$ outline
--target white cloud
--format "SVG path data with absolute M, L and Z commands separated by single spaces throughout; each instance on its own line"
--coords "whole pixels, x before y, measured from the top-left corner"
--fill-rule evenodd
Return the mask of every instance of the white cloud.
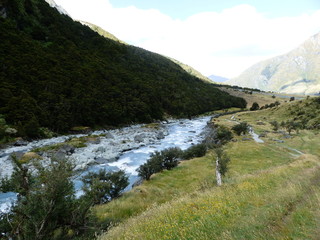
M 125 8 L 115 8 L 106 0 L 55 0 L 58 4 L 63 6 L 73 18 L 88 21 L 100 26 L 122 40 L 134 45 L 175 58 L 180 61 L 190 65 L 206 75 L 214 74 L 229 77 L 235 77 L 248 67 L 258 61 L 290 51 L 312 35 L 320 31 L 320 10 L 308 15 L 302 15 L 298 17 L 268 18 L 262 13 L 257 12 L 255 8 L 249 5 L 241 5 L 219 12 L 204 12 L 191 16 L 185 20 L 176 20 L 154 9 L 142 10 L 132 6 Z

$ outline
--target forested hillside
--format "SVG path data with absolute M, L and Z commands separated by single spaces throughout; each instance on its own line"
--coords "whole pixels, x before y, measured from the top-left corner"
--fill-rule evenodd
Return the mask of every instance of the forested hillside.
M 16 127 L 21 135 L 36 137 L 41 134 L 38 130 L 40 126 L 59 132 L 66 132 L 75 126 L 114 126 L 139 122 L 148 122 L 158 119 L 163 119 L 165 114 L 177 117 L 188 117 L 208 111 L 229 107 L 246 107 L 245 100 L 231 96 L 200 80 L 190 75 L 175 63 L 160 55 L 135 47 L 126 45 L 103 37 L 80 23 L 74 21 L 68 16 L 60 14 L 43 0 L 1 0 L 0 5 L 1 10 L 0 25 L 0 115 L 4 116 L 6 122 Z

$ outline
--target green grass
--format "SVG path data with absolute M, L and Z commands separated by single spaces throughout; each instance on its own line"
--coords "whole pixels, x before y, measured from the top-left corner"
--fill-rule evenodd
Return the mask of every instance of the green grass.
M 235 115 L 236 119 L 249 122 L 256 132 L 268 132 L 263 144 L 252 141 L 242 141 L 243 136 L 236 136 L 233 142 L 228 143 L 225 149 L 231 159 L 229 170 L 223 180 L 223 187 L 218 187 L 214 184 L 215 176 L 213 161 L 214 157 L 213 153 L 208 153 L 205 157 L 184 162 L 174 170 L 157 174 L 149 181 L 127 193 L 122 197 L 108 204 L 95 208 L 96 212 L 102 221 L 108 219 L 113 219 L 121 224 L 111 228 L 107 235 L 103 235 L 98 239 L 247 239 L 317 239 L 320 232 L 320 190 L 319 186 L 320 176 L 320 154 L 317 131 L 304 130 L 294 134 L 283 143 L 274 142 L 274 138 L 281 139 L 282 134 L 272 131 L 269 121 L 286 118 L 287 110 L 283 108 L 245 113 L 239 113 Z M 223 116 L 216 122 L 229 127 L 236 123 L 230 121 L 230 116 Z M 299 155 L 290 148 L 297 149 L 305 154 Z M 266 123 L 259 126 L 258 121 Z
M 126 193 L 120 198 L 113 201 L 107 204 L 95 207 L 95 212 L 101 221 L 110 221 L 116 223 L 125 220 L 132 216 L 137 215 L 156 204 L 157 205 L 164 203 L 173 199 L 176 199 L 190 192 L 197 191 L 215 185 L 214 180 L 214 173 L 215 171 L 212 157 L 208 154 L 206 157 L 198 158 L 180 163 L 178 167 L 168 171 L 164 171 L 160 174 L 153 175 L 150 181 L 146 181 L 141 185 Z

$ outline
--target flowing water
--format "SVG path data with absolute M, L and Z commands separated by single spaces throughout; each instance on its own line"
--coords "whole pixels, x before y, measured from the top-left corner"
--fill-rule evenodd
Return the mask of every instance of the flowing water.
M 172 147 L 178 147 L 184 150 L 194 144 L 201 142 L 204 137 L 203 131 L 211 117 L 202 117 L 190 120 L 183 119 L 164 124 L 165 136 L 161 139 L 152 138 L 151 140 L 147 139 L 142 143 L 133 143 L 125 148 L 119 148 L 116 140 L 126 142 L 120 139 L 132 139 L 132 135 L 138 133 L 140 134 L 147 130 L 139 125 L 122 129 L 112 130 L 112 141 L 106 138 L 97 144 L 88 144 L 87 147 L 76 149 L 75 153 L 69 157 L 77 162 L 93 164 L 80 172 L 79 176 L 74 181 L 78 196 L 81 194 L 81 176 L 85 175 L 90 171 L 98 172 L 101 168 L 110 171 L 124 170 L 129 177 L 130 184 L 125 191 L 132 189 L 132 184 L 138 180 L 137 168 L 148 160 L 151 153 Z M 17 147 L 11 147 L 0 150 L 0 160 L 2 176 L 9 175 L 12 171 L 12 167 L 9 158 L 9 154 L 16 152 L 26 152 L 36 147 L 40 147 L 57 143 L 63 142 L 70 138 L 84 136 L 86 135 L 70 135 L 50 139 L 46 139 L 32 142 L 25 146 Z M 0 211 L 4 211 L 16 196 L 16 193 L 0 193 Z M 97 164 L 93 160 L 107 153 L 110 155 L 109 148 L 113 150 L 112 156 L 118 155 L 117 160 L 111 162 L 107 161 Z M 105 153 L 101 153 L 97 150 L 104 149 Z M 92 133 L 100 135 L 101 131 Z M 147 138 L 152 135 L 146 135 Z

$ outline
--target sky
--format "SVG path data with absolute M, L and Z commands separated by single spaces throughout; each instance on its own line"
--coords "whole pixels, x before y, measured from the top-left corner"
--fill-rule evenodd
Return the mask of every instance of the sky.
M 216 75 L 228 78 L 235 77 L 252 65 L 260 61 L 289 52 L 313 35 L 320 32 L 320 0 L 195 0 L 55 0 L 57 4 L 63 7 L 74 19 L 86 21 L 97 25 L 124 41 L 133 45 L 174 58 L 193 67 L 206 76 Z

